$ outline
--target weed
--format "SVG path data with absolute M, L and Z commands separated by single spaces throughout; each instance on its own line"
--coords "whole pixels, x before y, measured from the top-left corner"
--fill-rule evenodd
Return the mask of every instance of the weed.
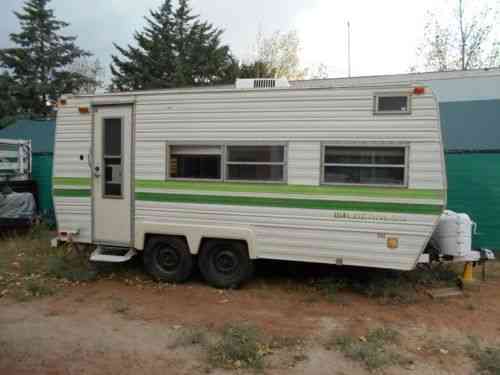
M 47 267 L 47 275 L 59 279 L 65 279 L 74 282 L 78 281 L 81 282 L 86 282 L 95 280 L 97 276 L 97 272 L 91 268 L 86 256 L 85 256 L 71 252 L 66 254 L 59 252 L 49 256 L 47 259 L 46 269 Z
M 205 329 L 199 328 L 190 328 L 183 330 L 170 347 L 172 349 L 180 347 L 185 347 L 199 345 L 205 345 L 207 342 L 207 333 Z
M 500 375 L 500 348 L 496 347 L 488 347 L 481 350 L 477 355 L 477 361 L 479 369 L 482 373 L 494 375 Z
M 404 276 L 407 281 L 408 282 L 416 286 L 424 286 L 428 287 L 439 286 L 451 286 L 456 285 L 458 276 L 452 265 L 438 263 L 435 265 L 423 265 L 418 267 L 412 271 L 406 272 Z
M 368 342 L 372 342 L 378 345 L 393 344 L 397 342 L 399 335 L 397 331 L 391 328 L 383 327 L 379 328 L 369 331 L 369 332 L 366 338 Z
M 226 368 L 244 368 L 263 369 L 263 358 L 266 353 L 265 347 L 260 340 L 261 336 L 260 332 L 254 326 L 240 325 L 228 325 L 223 330 L 221 340 L 209 349 L 209 361 L 212 366 Z
M 29 280 L 26 285 L 26 289 L 32 296 L 39 297 L 51 296 L 56 292 L 53 288 L 39 280 Z
M 116 314 L 126 314 L 129 310 L 129 306 L 127 302 L 122 299 L 118 298 L 114 299 L 113 300 L 111 306 L 112 312 Z
M 361 273 L 359 269 L 346 268 L 342 271 L 330 276 L 318 279 L 313 281 L 313 287 L 328 298 L 333 299 L 337 298 L 339 290 L 350 290 L 373 298 L 377 298 L 382 304 L 408 304 L 417 302 L 418 292 L 419 287 L 429 287 L 449 285 L 454 284 L 457 279 L 457 274 L 451 267 L 440 265 L 432 266 L 420 267 L 413 271 L 406 272 L 375 270 L 367 270 Z
M 413 285 L 403 282 L 398 278 L 387 278 L 385 279 L 375 280 L 369 284 L 364 293 L 370 297 L 378 298 L 382 304 L 408 304 L 415 303 L 417 299 L 417 292 Z
M 467 354 L 476 362 L 478 369 L 481 374 L 492 375 L 500 375 L 500 347 L 483 347 L 480 343 L 478 339 L 474 337 L 469 337 L 470 342 L 466 347 Z
M 273 336 L 270 341 L 269 345 L 270 349 L 276 350 L 285 349 L 286 349 L 299 346 L 303 344 L 303 340 L 299 338 L 295 337 L 277 336 Z
M 327 298 L 329 301 L 333 302 L 337 299 L 339 291 L 346 288 L 348 284 L 345 279 L 340 279 L 332 277 L 327 277 L 318 280 L 313 284 L 314 288 Z
M 398 335 L 397 331 L 389 328 L 381 328 L 369 331 L 366 337 L 361 337 L 358 339 L 345 335 L 335 337 L 334 340 L 327 343 L 327 350 L 333 346 L 343 353 L 349 358 L 353 360 L 362 362 L 370 371 L 376 370 L 392 364 L 402 364 L 407 362 L 399 354 L 386 347 L 388 345 L 397 343 Z

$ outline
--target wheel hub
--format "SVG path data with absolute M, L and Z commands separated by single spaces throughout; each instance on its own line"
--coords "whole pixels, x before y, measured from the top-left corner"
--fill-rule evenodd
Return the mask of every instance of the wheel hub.
M 176 249 L 170 247 L 166 247 L 159 250 L 157 254 L 157 261 L 161 268 L 166 271 L 173 271 L 179 266 L 180 262 L 180 257 Z
M 230 274 L 234 272 L 238 267 L 238 260 L 235 254 L 231 251 L 226 250 L 222 250 L 217 253 L 214 259 L 214 264 L 217 271 L 224 274 Z

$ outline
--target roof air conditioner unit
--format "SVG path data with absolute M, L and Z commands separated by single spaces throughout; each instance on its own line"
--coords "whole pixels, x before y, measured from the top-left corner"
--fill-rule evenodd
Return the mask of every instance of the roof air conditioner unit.
M 259 89 L 280 88 L 289 88 L 290 86 L 286 78 L 271 79 L 265 78 L 258 78 L 256 79 L 237 79 L 236 84 L 236 89 Z

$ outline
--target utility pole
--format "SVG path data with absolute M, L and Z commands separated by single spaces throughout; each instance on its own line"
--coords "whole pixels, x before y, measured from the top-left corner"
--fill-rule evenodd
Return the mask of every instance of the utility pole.
M 348 21 L 347 24 L 347 45 L 348 71 L 348 76 L 350 79 L 351 75 L 351 30 L 350 21 Z

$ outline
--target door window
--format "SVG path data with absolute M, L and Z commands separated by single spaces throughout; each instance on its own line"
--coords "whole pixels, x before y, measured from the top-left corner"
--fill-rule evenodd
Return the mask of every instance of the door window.
M 104 135 L 103 144 L 104 190 L 104 198 L 122 198 L 123 194 L 122 187 L 123 182 L 122 173 L 122 151 L 123 143 L 122 118 L 108 118 L 103 120 L 103 137 Z

